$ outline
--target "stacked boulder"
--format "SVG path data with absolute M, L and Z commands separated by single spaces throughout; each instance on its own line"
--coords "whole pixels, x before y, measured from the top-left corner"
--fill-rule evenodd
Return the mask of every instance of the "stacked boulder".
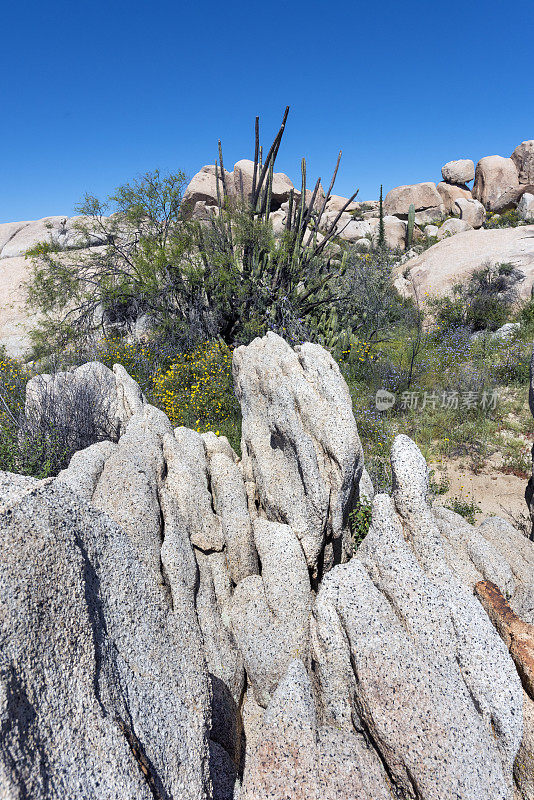
M 420 229 L 424 229 L 427 236 L 435 236 L 439 238 L 463 231 L 481 227 L 485 219 L 485 208 L 474 198 L 467 184 L 472 181 L 475 175 L 474 163 L 469 159 L 447 162 L 442 168 L 442 180 L 437 185 L 431 182 L 401 186 L 391 190 L 386 196 L 384 206 L 386 213 L 407 220 L 411 205 L 415 212 L 414 222 Z M 457 217 L 449 220 L 439 228 L 435 224 L 450 216 Z
M 186 216 L 198 219 L 204 219 L 217 212 L 225 192 L 229 199 L 250 203 L 253 183 L 254 161 L 243 159 L 236 163 L 232 172 L 224 171 L 214 165 L 205 165 L 192 179 L 183 195 L 182 208 Z M 295 198 L 300 199 L 300 191 L 295 188 L 288 176 L 281 172 L 273 174 L 270 210 L 273 220 L 276 229 L 279 219 L 284 221 L 287 212 L 291 192 Z M 315 201 L 315 208 L 321 207 L 325 196 L 321 187 Z M 312 191 L 306 190 L 306 199 L 311 200 Z
M 517 206 L 524 194 L 532 195 L 534 191 L 534 139 L 523 142 L 515 149 L 510 158 L 504 158 L 500 156 L 490 156 L 482 159 L 478 162 L 473 191 L 473 195 L 483 203 L 488 211 L 497 212 Z
M 234 352 L 234 380 L 243 415 L 241 459 L 224 437 L 173 427 L 119 366 L 110 371 L 91 363 L 70 373 L 30 381 L 27 412 L 37 416 L 46 396 L 61 405 L 67 381 L 88 387 L 109 437 L 80 451 L 56 479 L 42 481 L 1 474 L 0 615 L 0 796 L 41 800 L 101 797 L 238 800 L 309 798 L 316 800 L 393 800 L 399 796 L 433 800 L 532 800 L 534 745 L 534 675 L 530 659 L 534 642 L 534 545 L 504 521 L 492 518 L 476 529 L 452 511 L 430 504 L 428 467 L 414 443 L 404 435 L 396 438 L 391 455 L 393 492 L 374 497 L 371 529 L 355 555 L 352 551 L 349 519 L 363 485 L 370 491 L 349 392 L 335 362 L 321 347 L 308 343 L 294 349 L 271 333 Z
M 415 222 L 428 235 L 440 239 L 458 233 L 481 228 L 485 221 L 487 211 L 492 213 L 517 207 L 519 215 L 525 222 L 534 221 L 534 140 L 528 140 L 519 145 L 509 158 L 490 156 L 480 159 L 475 168 L 473 161 L 464 159 L 447 162 L 442 168 L 442 181 L 436 184 L 430 182 L 396 187 L 389 192 L 385 199 L 385 212 L 404 220 L 408 218 L 409 207 L 413 205 L 415 212 Z M 439 228 L 434 224 L 445 220 Z M 471 191 L 468 185 L 474 180 Z

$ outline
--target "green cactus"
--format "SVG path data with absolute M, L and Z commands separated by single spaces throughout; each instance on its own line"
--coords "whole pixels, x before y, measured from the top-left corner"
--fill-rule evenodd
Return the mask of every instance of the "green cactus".
M 409 249 L 412 245 L 414 229 L 415 221 L 415 207 L 412 202 L 409 207 L 408 214 L 408 220 L 406 238 L 406 249 Z
M 380 249 L 384 249 L 386 244 L 385 239 L 384 211 L 383 206 L 383 188 L 381 184 L 380 188 L 379 205 L 379 219 L 378 230 L 377 247 Z

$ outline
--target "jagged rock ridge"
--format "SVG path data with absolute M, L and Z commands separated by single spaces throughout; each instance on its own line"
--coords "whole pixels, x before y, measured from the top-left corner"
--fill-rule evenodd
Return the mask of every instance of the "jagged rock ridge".
M 80 384 L 94 394 L 97 417 L 108 438 L 79 451 L 58 478 L 42 482 L 2 475 L 0 566 L 2 570 L 1 669 L 0 796 L 8 798 L 121 797 L 252 799 L 313 798 L 324 800 L 406 798 L 479 800 L 532 799 L 534 745 L 532 684 L 527 681 L 534 615 L 534 545 L 504 521 L 493 518 L 475 529 L 452 511 L 428 504 L 428 468 L 413 441 L 399 435 L 392 450 L 393 493 L 374 497 L 372 528 L 355 555 L 351 554 L 348 515 L 367 479 L 348 391 L 335 362 L 319 346 L 308 344 L 294 349 L 273 333 L 234 353 L 234 379 L 244 414 L 241 460 L 223 437 L 172 427 L 165 414 L 150 406 L 123 368 L 89 364 L 67 375 L 35 378 L 28 386 L 27 413 L 38 414 L 50 401 L 68 402 L 67 384 Z M 511 647 L 511 618 L 489 608 L 483 583 L 490 582 L 522 624 L 512 629 L 524 645 Z

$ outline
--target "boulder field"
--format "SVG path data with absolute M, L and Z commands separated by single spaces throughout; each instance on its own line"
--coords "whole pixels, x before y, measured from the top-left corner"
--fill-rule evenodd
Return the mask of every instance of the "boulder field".
M 414 208 L 414 243 L 431 236 L 447 242 L 430 248 L 430 256 L 414 254 L 402 271 L 406 273 L 413 269 L 423 291 L 442 292 L 450 287 L 449 274 L 457 269 L 456 262 L 448 261 L 451 254 L 459 255 L 459 266 L 451 282 L 464 277 L 466 268 L 475 269 L 486 261 L 509 261 L 525 272 L 527 278 L 521 289 L 528 297 L 533 284 L 530 241 L 532 229 L 515 234 L 506 229 L 486 230 L 474 235 L 485 223 L 488 214 L 514 209 L 525 224 L 534 223 L 534 140 L 526 140 L 516 147 L 510 158 L 491 156 L 481 158 L 477 165 L 469 159 L 451 160 L 442 166 L 442 180 L 394 187 L 384 198 L 384 230 L 387 247 L 400 252 L 406 249 L 409 211 Z M 0 342 L 13 357 L 23 355 L 29 348 L 29 331 L 36 321 L 26 309 L 24 283 L 28 280 L 30 266 L 25 257 L 27 251 L 39 242 L 49 242 L 66 250 L 96 248 L 106 244 L 97 232 L 87 238 L 76 227 L 83 218 L 54 216 L 35 221 L 0 223 Z M 350 203 L 335 224 L 338 238 L 363 253 L 368 252 L 377 241 L 379 220 L 379 203 L 375 199 Z M 185 217 L 203 220 L 218 212 L 218 204 L 223 188 L 223 175 L 215 165 L 205 165 L 191 180 L 184 194 L 182 206 Z M 278 237 L 284 232 L 291 194 L 298 200 L 301 193 L 285 173 L 273 173 L 270 216 L 274 234 Z M 244 159 L 236 163 L 232 171 L 224 170 L 224 186 L 231 202 L 247 202 L 251 196 L 254 162 Z M 319 241 L 347 202 L 346 198 L 332 194 L 326 203 L 318 236 Z M 323 210 L 325 195 L 321 187 L 314 202 L 315 211 Z M 425 275 L 428 268 L 435 274 L 427 280 L 420 277 L 422 264 Z M 455 248 L 448 241 L 452 236 L 460 238 Z M 311 202 L 312 192 L 306 189 L 306 202 Z
M 232 370 L 243 419 L 240 458 L 224 437 L 171 426 L 167 416 L 149 404 L 123 368 L 90 363 L 67 374 L 35 377 L 27 386 L 27 414 L 39 417 L 52 401 L 68 414 L 79 387 L 94 397 L 95 426 L 109 437 L 77 452 L 59 477 L 40 481 L 2 472 L 0 480 L 0 797 L 4 800 L 124 798 L 167 800 L 393 800 L 401 797 L 422 800 L 533 800 L 534 792 L 534 544 L 502 519 L 492 518 L 475 527 L 430 499 L 428 466 L 414 442 L 400 434 L 391 451 L 393 493 L 374 496 L 370 531 L 354 554 L 349 519 L 359 495 L 372 496 L 348 389 L 335 362 L 323 348 L 309 343 L 293 348 L 273 333 L 235 350 Z

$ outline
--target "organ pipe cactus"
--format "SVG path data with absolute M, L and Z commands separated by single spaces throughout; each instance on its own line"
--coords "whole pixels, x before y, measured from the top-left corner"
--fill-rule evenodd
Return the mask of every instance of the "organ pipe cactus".
M 215 173 L 219 211 L 208 220 L 211 230 L 197 222 L 195 230 L 199 252 L 206 269 L 210 269 L 210 256 L 215 246 L 217 263 L 234 264 L 242 277 L 242 284 L 248 287 L 248 280 L 254 283 L 252 291 L 270 299 L 272 308 L 291 308 L 295 318 L 307 326 L 311 320 L 317 320 L 321 310 L 343 298 L 339 292 L 332 293 L 333 280 L 341 278 L 346 267 L 346 258 L 333 260 L 332 254 L 324 249 L 339 232 L 337 226 L 343 214 L 357 195 L 357 191 L 347 200 L 334 218 L 324 223 L 325 211 L 333 189 L 341 157 L 340 151 L 327 193 L 320 199 L 321 179 L 317 180 L 312 191 L 307 193 L 307 171 L 305 158 L 301 163 L 301 188 L 290 191 L 284 233 L 274 249 L 262 233 L 269 221 L 273 188 L 274 168 L 289 111 L 287 106 L 280 127 L 266 155 L 260 143 L 259 118 L 255 120 L 255 138 L 254 161 L 250 194 L 239 199 L 229 193 L 224 167 L 222 147 L 219 141 Z M 328 338 L 333 340 L 338 334 L 337 323 L 332 317 Z M 276 323 L 280 330 L 285 330 L 285 309 Z M 239 324 L 232 320 L 231 325 Z
M 288 251 L 288 259 L 293 262 L 296 257 L 302 267 L 321 254 L 325 247 L 337 233 L 337 225 L 342 215 L 357 195 L 357 191 L 349 198 L 333 220 L 326 226 L 320 226 L 337 176 L 341 155 L 340 150 L 329 188 L 320 207 L 313 213 L 321 184 L 321 178 L 317 180 L 309 202 L 306 198 L 306 160 L 302 158 L 301 169 L 301 182 L 300 199 L 291 195 L 286 224 L 286 231 L 293 231 L 292 246 Z M 251 218 L 265 221 L 269 219 L 274 168 L 289 111 L 289 105 L 285 110 L 280 128 L 263 160 L 263 150 L 259 140 L 259 116 L 255 122 L 255 148 L 253 178 L 251 198 L 247 211 Z M 220 207 L 228 203 L 228 195 L 224 170 L 222 148 L 219 141 L 219 158 L 215 165 L 217 185 L 222 184 L 222 194 Z M 227 219 L 226 230 L 228 245 L 232 250 L 231 221 Z M 303 239 L 313 217 L 312 235 L 309 239 L 309 243 L 304 246 Z M 319 228 L 325 231 L 323 240 L 319 243 L 317 235 Z

